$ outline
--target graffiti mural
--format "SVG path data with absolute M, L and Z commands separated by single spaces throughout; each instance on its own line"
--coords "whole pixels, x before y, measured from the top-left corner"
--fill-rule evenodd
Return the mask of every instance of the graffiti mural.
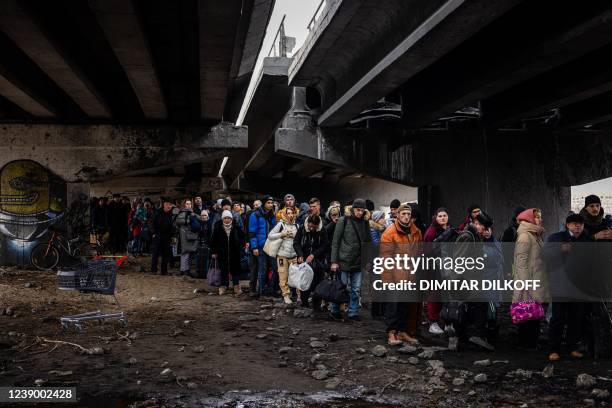
M 48 238 L 49 228 L 53 225 L 59 223 L 66 214 L 67 190 L 67 183 L 62 179 L 35 161 L 27 160 L 11 161 L 0 169 L 0 265 L 12 264 L 21 265 L 29 265 L 30 251 L 38 243 Z

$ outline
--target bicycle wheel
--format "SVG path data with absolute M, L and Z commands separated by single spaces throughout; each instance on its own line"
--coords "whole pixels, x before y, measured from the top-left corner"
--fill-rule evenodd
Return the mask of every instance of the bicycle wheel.
M 92 251 L 93 253 L 91 244 L 86 243 L 82 243 L 76 248 L 75 249 L 72 258 L 79 260 L 86 258 L 91 255 Z
M 60 256 L 58 250 L 54 247 L 49 248 L 49 243 L 42 243 L 33 248 L 31 255 L 31 262 L 33 266 L 42 271 L 50 270 L 56 266 L 59 262 Z

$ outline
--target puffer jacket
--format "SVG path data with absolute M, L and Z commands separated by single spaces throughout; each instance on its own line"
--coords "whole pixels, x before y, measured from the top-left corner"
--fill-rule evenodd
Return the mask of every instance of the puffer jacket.
M 382 235 L 385 230 L 386 229 L 384 225 L 381 225 L 374 221 L 370 219 L 368 222 L 369 222 L 370 235 L 373 243 L 380 243 L 380 240 Z
M 305 218 L 306 223 L 299 228 L 293 244 L 296 253 L 298 257 L 306 258 L 311 254 L 321 263 L 326 260 L 329 244 L 327 232 L 323 227 L 322 221 L 318 226 L 316 232 L 309 232 L 306 228 L 308 217 Z
M 339 264 L 341 271 L 353 272 L 361 270 L 361 260 L 362 244 L 371 243 L 371 237 L 369 231 L 369 224 L 365 217 L 361 219 L 357 219 L 352 215 L 341 217 L 337 222 L 332 243 L 331 262 Z
M 543 238 L 544 228 L 526 221 L 521 221 L 517 231 L 517 238 L 515 246 L 514 261 L 514 280 L 539 280 L 540 286 L 538 289 L 534 290 L 515 291 L 513 295 L 513 302 L 523 301 L 532 299 L 542 303 L 548 303 L 550 300 L 547 276 L 544 263 L 540 253 L 543 245 Z
M 380 257 L 393 257 L 397 254 L 406 254 L 410 256 L 417 256 L 421 251 L 422 234 L 419 228 L 411 222 L 409 226 L 403 227 L 397 218 L 394 223 L 385 230 L 381 237 L 380 244 L 381 242 L 380 253 Z M 381 277 L 384 282 L 399 282 L 403 280 L 413 280 L 417 275 L 406 269 L 398 270 L 385 270 Z
M 269 233 L 274 227 L 276 224 L 276 219 L 274 211 L 272 210 L 266 213 L 263 205 L 256 211 L 255 211 L 250 215 L 248 231 L 249 235 L 250 249 L 253 250 L 257 249 L 262 250 Z
M 273 229 L 269 232 L 268 239 L 271 240 L 275 240 L 282 239 L 281 245 L 276 256 L 287 258 L 295 258 L 296 254 L 293 243 L 298 229 L 295 222 L 289 223 L 283 212 L 283 219 L 277 223 Z M 292 234 L 289 236 L 283 236 L 287 231 Z

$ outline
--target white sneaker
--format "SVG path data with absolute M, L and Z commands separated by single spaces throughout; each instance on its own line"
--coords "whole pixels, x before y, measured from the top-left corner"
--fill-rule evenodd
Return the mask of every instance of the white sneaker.
M 437 322 L 433 322 L 429 327 L 429 333 L 435 335 L 440 335 L 444 333 L 444 330 L 440 328 L 439 324 Z
M 289 296 L 285 296 L 284 299 L 284 303 L 287 304 L 291 304 L 293 303 Z
M 219 286 L 218 292 L 220 296 L 222 296 L 226 293 L 227 289 L 226 287 L 222 286 L 220 288 Z

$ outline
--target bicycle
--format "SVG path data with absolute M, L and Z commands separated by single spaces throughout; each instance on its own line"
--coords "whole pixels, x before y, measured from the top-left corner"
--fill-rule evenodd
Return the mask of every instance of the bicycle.
M 104 256 L 112 254 L 109 246 L 104 238 L 104 234 L 94 228 L 91 230 L 90 237 L 90 243 L 94 248 L 97 256 Z
M 72 259 L 77 260 L 82 257 L 88 255 L 90 247 L 89 243 L 85 242 L 79 237 L 71 239 L 67 239 L 63 237 L 62 233 L 56 230 L 51 230 L 52 234 L 49 242 L 41 243 L 34 247 L 30 256 L 31 264 L 39 270 L 44 271 L 50 270 L 56 267 L 61 259 L 61 255 L 66 255 Z

